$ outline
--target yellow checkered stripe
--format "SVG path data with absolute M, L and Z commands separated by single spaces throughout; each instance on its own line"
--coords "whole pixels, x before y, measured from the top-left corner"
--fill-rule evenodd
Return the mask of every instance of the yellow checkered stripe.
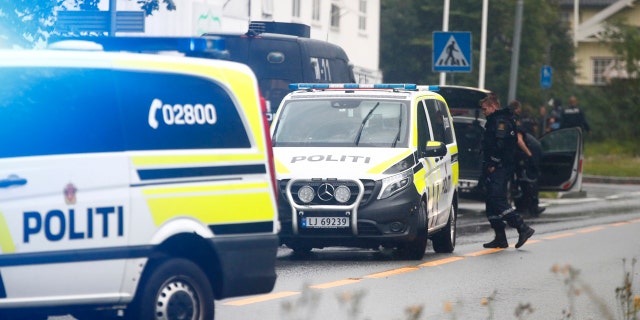
M 208 225 L 262 223 L 262 232 L 272 232 L 275 215 L 275 200 L 271 196 L 272 190 L 268 179 L 265 155 L 256 153 L 232 153 L 234 154 L 148 155 L 132 155 L 131 159 L 140 179 L 140 186 L 156 227 L 170 220 L 180 217 L 189 217 Z M 245 179 L 252 174 L 256 179 Z
M 11 253 L 15 252 L 15 245 L 11 237 L 10 231 L 2 212 L 0 212 L 0 251 L 3 253 Z
M 273 221 L 275 212 L 270 192 L 270 186 L 268 182 L 241 182 L 221 185 L 206 185 L 175 187 L 148 187 L 142 191 L 151 212 L 155 225 L 158 226 L 176 217 L 187 216 L 209 225 L 222 224 L 230 224 Z

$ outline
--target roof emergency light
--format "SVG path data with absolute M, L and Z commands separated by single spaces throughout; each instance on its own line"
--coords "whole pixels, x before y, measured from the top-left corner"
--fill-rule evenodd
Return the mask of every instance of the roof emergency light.
M 436 92 L 440 91 L 440 86 L 438 85 L 425 85 L 423 86 L 418 86 L 417 89 L 420 90 L 424 90 Z
M 417 84 L 403 84 L 399 83 L 381 84 L 368 84 L 346 83 L 292 83 L 288 85 L 290 90 L 299 90 L 322 89 L 394 89 L 417 90 Z
M 83 49 L 77 45 L 82 42 L 87 43 L 94 43 L 101 46 L 103 51 L 124 51 L 141 52 L 174 51 L 180 52 L 190 56 L 201 56 L 215 58 L 228 58 L 229 54 L 226 48 L 225 40 L 220 37 L 209 37 L 205 38 L 195 37 L 138 37 L 134 36 L 126 37 L 94 36 L 81 36 L 79 37 L 52 37 L 49 41 L 49 47 L 57 49 Z

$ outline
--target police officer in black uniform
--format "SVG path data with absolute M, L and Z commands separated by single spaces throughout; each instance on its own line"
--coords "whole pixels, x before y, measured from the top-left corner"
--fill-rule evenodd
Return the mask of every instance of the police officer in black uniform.
M 517 146 L 516 119 L 509 108 L 501 109 L 497 95 L 491 94 L 480 101 L 481 108 L 487 120 L 483 140 L 483 168 L 487 194 L 485 200 L 487 217 L 491 226 L 495 233 L 495 239 L 482 245 L 486 248 L 508 248 L 508 243 L 505 231 L 505 221 L 510 226 L 518 230 L 519 238 L 515 247 L 520 248 L 534 234 L 534 230 L 527 225 L 519 214 L 512 208 L 507 199 L 508 183 L 514 175 L 515 164 L 515 155 Z
M 539 206 L 539 194 L 538 178 L 540 173 L 539 167 L 542 154 L 542 147 L 539 141 L 529 132 L 525 128 L 524 121 L 521 115 L 521 105 L 519 101 L 514 100 L 509 103 L 509 108 L 516 117 L 517 149 L 515 159 L 516 163 L 515 170 L 515 178 L 513 185 L 519 192 L 513 196 L 516 211 L 520 213 L 528 213 L 533 216 L 537 216 L 543 212 L 545 208 Z

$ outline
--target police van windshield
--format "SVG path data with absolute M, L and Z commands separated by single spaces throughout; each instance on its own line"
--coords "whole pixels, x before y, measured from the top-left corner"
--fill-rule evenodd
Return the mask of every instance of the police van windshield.
M 275 147 L 382 147 L 386 148 L 407 147 L 408 143 L 408 108 L 405 101 L 361 99 L 304 99 L 306 100 L 290 101 L 284 105 L 274 132 L 273 142 Z

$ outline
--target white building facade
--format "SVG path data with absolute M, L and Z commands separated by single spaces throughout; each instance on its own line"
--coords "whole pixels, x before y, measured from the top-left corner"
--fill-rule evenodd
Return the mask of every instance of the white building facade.
M 353 66 L 357 83 L 382 83 L 382 73 L 379 68 L 380 12 L 380 0 L 173 0 L 177 10 L 167 10 L 163 0 L 158 0 L 161 8 L 146 18 L 144 35 L 155 36 L 198 36 L 206 32 L 246 32 L 250 21 L 269 21 L 302 23 L 311 26 L 311 38 L 327 41 L 339 45 L 345 50 Z M 140 7 L 134 0 L 116 0 L 117 11 L 139 11 Z M 100 10 L 109 10 L 109 0 L 101 0 Z M 134 35 L 120 33 L 116 35 Z

